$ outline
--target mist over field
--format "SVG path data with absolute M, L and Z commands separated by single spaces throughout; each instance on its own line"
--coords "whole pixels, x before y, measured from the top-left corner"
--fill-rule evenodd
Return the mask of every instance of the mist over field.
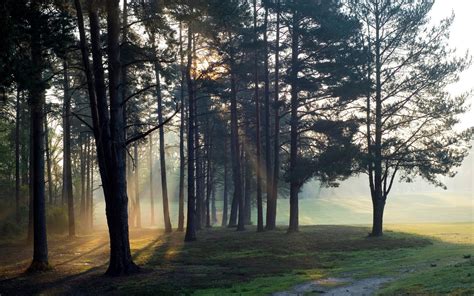
M 473 171 L 474 165 L 473 148 L 471 153 L 464 161 L 462 166 L 458 168 L 458 174 L 453 178 L 440 178 L 447 187 L 446 191 L 419 178 L 414 183 L 404 183 L 398 182 L 394 184 L 392 192 L 387 200 L 384 219 L 385 222 L 394 224 L 405 223 L 427 223 L 474 222 L 474 194 L 473 188 L 474 178 Z M 368 184 L 368 177 L 362 174 L 340 182 L 339 187 L 326 187 L 320 188 L 318 181 L 311 181 L 304 185 L 300 195 L 300 225 L 327 224 L 370 224 L 372 220 L 372 209 Z M 176 174 L 171 174 L 169 182 L 171 202 L 170 207 L 172 224 L 177 225 L 178 210 Z M 289 217 L 289 203 L 288 196 L 279 195 L 277 225 L 287 225 Z M 101 192 L 97 189 L 95 196 L 96 203 L 95 222 L 97 226 L 105 226 L 103 198 Z M 141 191 L 142 199 L 142 216 L 144 221 L 149 221 L 150 214 L 149 207 L 149 188 L 144 185 Z M 163 228 L 161 197 L 158 188 L 155 188 L 155 215 L 157 223 L 154 227 Z M 219 226 L 222 213 L 222 190 L 218 190 L 216 205 L 218 213 L 218 224 Z M 252 220 L 255 225 L 256 219 L 255 210 L 254 208 Z

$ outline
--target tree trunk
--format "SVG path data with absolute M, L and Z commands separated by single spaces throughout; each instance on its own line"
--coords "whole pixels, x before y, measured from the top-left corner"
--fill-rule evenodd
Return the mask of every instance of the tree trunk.
M 377 201 L 373 202 L 373 222 L 372 231 L 370 235 L 370 236 L 375 237 L 379 237 L 383 235 L 383 212 L 384 214 L 385 201 Z
M 85 207 L 86 205 L 86 193 L 87 195 L 86 188 L 86 169 L 87 145 L 84 139 L 84 135 L 81 135 L 80 140 L 81 138 L 80 149 L 80 175 L 81 189 L 80 210 L 80 221 L 84 221 L 86 209 Z
M 135 164 L 134 177 L 135 203 L 136 209 L 135 207 L 136 217 L 136 226 L 137 228 L 141 228 L 141 208 L 140 203 L 139 172 L 139 162 L 138 145 L 136 141 L 134 144 L 134 154 Z
M 240 155 L 239 132 L 238 124 L 237 103 L 237 90 L 235 72 L 235 67 L 233 57 L 231 57 L 231 72 L 230 74 L 231 84 L 231 146 L 232 164 L 234 183 L 234 200 L 238 202 L 238 213 L 239 211 L 237 230 L 241 231 L 245 230 L 244 223 L 245 218 L 244 205 L 244 200 L 242 192 L 241 167 Z M 231 220 L 232 218 L 232 212 L 231 214 Z
M 264 25 L 264 109 L 264 115 L 265 119 L 264 123 L 265 143 L 265 167 L 266 183 L 267 209 L 267 229 L 270 230 L 274 229 L 275 226 L 271 222 L 273 221 L 268 221 L 268 214 L 270 214 L 270 218 L 272 218 L 273 210 L 276 206 L 273 199 L 271 194 L 272 188 L 271 160 L 270 125 L 270 92 L 268 56 L 268 39 L 267 35 L 268 27 L 268 8 L 265 8 Z M 272 211 L 271 213 L 268 213 L 268 209 Z
M 85 207 L 85 211 L 84 216 L 81 217 L 87 230 L 91 229 L 90 219 L 91 205 L 91 151 L 92 149 L 89 135 L 87 135 L 86 138 L 86 158 L 85 156 L 86 162 L 86 182 Z
M 29 181 L 33 184 L 33 226 L 34 230 L 33 259 L 29 269 L 31 271 L 45 270 L 49 268 L 46 224 L 45 201 L 44 152 L 44 134 L 43 136 L 44 118 L 45 90 L 42 82 L 42 59 L 41 36 L 40 27 L 37 23 L 39 17 L 40 1 L 32 1 L 31 6 L 32 11 L 31 18 L 31 57 L 33 73 L 32 78 L 33 83 L 30 88 L 30 93 L 31 97 L 30 102 L 32 133 L 32 147 L 34 147 L 32 155 L 32 172 L 33 179 Z
M 211 177 L 211 170 L 210 151 L 211 149 L 209 141 L 209 135 L 207 135 L 206 144 L 207 151 L 206 154 L 206 227 L 209 228 L 211 227 L 211 210 L 210 206 L 211 192 L 212 187 L 211 182 L 212 182 Z M 206 132 L 207 134 L 208 132 L 208 128 Z
M 32 115 L 32 108 L 29 104 L 30 113 L 29 133 L 29 149 L 28 172 L 28 178 L 29 176 L 28 187 L 29 192 L 28 201 L 28 206 L 29 210 L 28 217 L 28 226 L 27 243 L 30 244 L 33 242 L 34 226 L 34 220 L 33 195 L 34 190 L 33 189 L 33 184 L 32 180 L 34 180 L 33 161 L 33 153 L 34 149 L 33 142 L 33 122 L 31 117 Z
M 372 200 L 374 207 L 373 229 L 371 235 L 372 236 L 382 236 L 383 211 L 385 204 L 385 200 L 383 196 L 382 187 L 383 180 L 382 173 L 382 115 L 381 72 L 380 33 L 380 15 L 378 9 L 378 5 L 376 5 L 375 20 L 375 35 L 376 33 L 375 42 L 375 74 L 376 78 L 375 93 L 375 142 L 372 148 L 374 155 L 373 159 L 374 161 L 374 191 L 372 195 Z
M 204 216 L 203 218 L 204 202 L 204 197 L 203 195 L 204 191 L 203 182 L 204 178 L 203 175 L 203 171 L 201 151 L 201 147 L 199 139 L 199 122 L 198 118 L 199 114 L 198 103 L 198 99 L 194 99 L 195 110 L 194 108 L 195 116 L 194 118 L 195 122 L 194 134 L 195 148 L 195 152 L 196 174 L 196 229 L 201 231 L 203 222 Z
M 217 223 L 217 217 L 216 198 L 215 200 L 216 194 L 216 189 L 214 181 L 214 171 L 211 171 L 211 194 L 211 223 L 212 225 Z
M 47 111 L 45 111 L 44 120 L 44 128 L 45 142 L 45 146 L 46 164 L 47 168 L 46 168 L 48 180 L 48 203 L 51 205 L 53 202 L 53 189 L 52 174 L 52 170 L 49 140 L 49 131 L 48 126 Z
M 77 19 L 79 31 L 81 56 L 84 68 L 85 76 L 86 74 L 87 87 L 90 100 L 90 106 L 94 130 L 93 128 L 98 154 L 99 168 L 101 172 L 101 176 L 103 176 L 106 181 L 105 166 L 105 157 L 103 157 L 103 146 L 101 142 L 101 138 L 104 126 L 100 124 L 99 119 L 98 104 L 99 104 L 94 82 L 97 85 L 100 76 L 98 76 L 96 81 L 94 81 L 89 61 L 89 57 L 88 48 L 86 44 L 86 40 L 83 16 L 81 5 L 79 0 L 75 0 L 74 3 L 76 10 Z M 100 45 L 98 44 L 98 25 L 97 20 L 93 21 L 94 13 L 92 6 L 91 0 L 88 1 L 89 9 L 89 15 L 91 22 L 91 40 L 95 39 L 95 61 L 94 66 L 98 65 L 102 68 L 102 63 L 100 55 Z M 91 194 L 91 200 L 90 204 L 91 210 L 91 227 L 92 229 L 93 215 L 93 202 L 92 191 Z M 91 169 L 91 186 L 93 189 L 93 169 Z M 99 58 L 100 60 L 100 64 L 96 63 Z M 94 16 L 97 16 L 96 11 Z M 104 186 L 104 193 L 106 190 Z M 94 22 L 96 26 L 93 26 Z M 103 72 L 102 74 L 102 80 L 103 78 Z M 100 75 L 99 70 L 98 75 Z
M 276 41 L 275 58 L 275 67 L 274 100 L 274 158 L 272 180 L 272 187 L 270 199 L 271 201 L 270 205 L 267 205 L 267 224 L 266 226 L 267 230 L 271 230 L 275 229 L 276 225 L 277 200 L 278 198 L 278 187 L 280 168 L 279 154 L 280 148 L 279 136 L 280 132 L 280 125 L 279 110 L 280 106 L 279 97 L 279 57 L 280 21 L 280 2 L 281 1 L 277 0 L 277 7 L 276 32 L 276 36 L 275 43 Z
M 251 219 L 251 201 L 252 187 L 251 189 L 252 177 L 250 163 L 249 157 L 248 153 L 245 153 L 244 156 L 243 160 L 245 164 L 244 183 L 245 183 L 244 190 L 244 201 L 245 221 L 245 225 L 250 225 L 252 224 Z
M 291 86 L 291 100 L 290 147 L 290 215 L 288 232 L 294 232 L 298 231 L 298 222 L 299 218 L 298 203 L 299 182 L 296 178 L 298 155 L 298 91 L 297 87 L 298 71 L 297 65 L 298 61 L 298 56 L 299 28 L 297 12 L 294 9 L 293 13 L 292 28 L 292 50 L 290 82 Z
M 256 47 L 254 54 L 255 55 L 254 60 L 254 88 L 256 120 L 256 173 L 257 207 L 257 231 L 261 233 L 264 229 L 263 222 L 263 211 L 262 188 L 262 184 L 261 169 L 262 167 L 261 154 L 260 113 L 259 87 L 258 70 L 258 50 Z M 257 16 L 257 1 L 255 0 L 253 2 L 253 10 L 254 32 L 255 44 L 258 39 Z
M 106 213 L 109 230 L 111 250 L 109 267 L 106 274 L 113 275 L 127 274 L 137 271 L 137 266 L 133 263 L 130 250 L 127 207 L 128 205 L 125 157 L 126 153 L 124 129 L 125 127 L 125 120 L 123 110 L 123 99 L 120 95 L 119 91 L 120 75 L 121 68 L 120 59 L 119 36 L 120 32 L 119 11 L 119 0 L 107 0 L 107 30 L 109 78 L 110 114 L 110 137 L 109 141 L 111 146 L 110 163 L 108 172 L 111 177 L 105 185 L 109 187 L 110 191 L 110 195 L 106 195 Z
M 194 152 L 194 90 L 192 78 L 192 45 L 193 37 L 192 28 L 189 26 L 188 31 L 187 58 L 186 75 L 188 94 L 188 128 L 187 151 L 188 157 L 187 194 L 188 198 L 187 209 L 187 224 L 185 238 L 185 242 L 196 241 L 196 226 L 195 203 L 194 170 L 195 157 Z
M 156 93 L 158 105 L 158 121 L 160 126 L 159 131 L 159 140 L 160 162 L 161 183 L 162 193 L 163 213 L 165 229 L 165 232 L 168 233 L 172 232 L 172 227 L 170 219 L 168 195 L 167 182 L 167 175 L 165 155 L 165 142 L 164 135 L 163 116 L 163 105 L 161 91 L 160 82 L 159 67 L 158 63 L 155 63 L 155 67 L 156 87 Z
M 91 152 L 90 163 L 90 190 L 89 195 L 90 199 L 89 204 L 89 222 L 91 232 L 93 230 L 94 214 L 94 163 L 94 156 L 92 144 L 92 141 L 90 141 Z
M 180 102 L 181 106 L 180 115 L 179 145 L 179 155 L 180 159 L 179 176 L 179 198 L 178 221 L 178 226 L 177 231 L 180 232 L 184 231 L 184 188 L 185 166 L 184 143 L 185 116 L 185 112 L 184 91 L 185 75 L 184 60 L 184 56 L 182 34 L 182 24 L 180 21 L 179 28 L 179 44 L 180 66 L 181 73 L 180 94 Z
M 17 88 L 16 108 L 15 129 L 15 204 L 16 222 L 18 225 L 21 221 L 20 206 L 20 91 L 18 86 Z
M 71 153 L 71 126 L 70 122 L 71 112 L 71 106 L 69 90 L 69 80 L 68 65 L 66 59 L 63 62 L 64 87 L 63 120 L 63 163 L 64 167 L 63 184 L 63 199 L 67 201 L 68 211 L 68 222 L 69 236 L 75 236 L 74 201 L 73 199 L 72 176 Z M 82 164 L 83 160 L 81 160 L 81 172 L 82 170 Z
M 154 198 L 154 192 L 153 171 L 153 138 L 151 134 L 150 133 L 149 140 L 149 176 L 150 196 L 150 203 L 151 225 L 155 225 L 155 219 Z
M 221 226 L 225 227 L 227 225 L 228 215 L 228 161 L 227 150 L 228 152 L 227 145 L 227 138 L 225 138 L 224 141 L 224 175 L 223 196 L 223 208 L 222 221 Z

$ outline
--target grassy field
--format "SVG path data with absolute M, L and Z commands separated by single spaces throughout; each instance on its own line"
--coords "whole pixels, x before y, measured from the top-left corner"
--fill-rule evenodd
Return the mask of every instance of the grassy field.
M 50 237 L 50 260 L 54 270 L 39 274 L 23 274 L 30 260 L 31 249 L 22 242 L 8 241 L 0 242 L 0 295 L 23 295 L 35 294 L 50 295 L 63 294 L 86 295 L 94 294 L 151 295 L 265 295 L 275 292 L 287 290 L 300 283 L 333 277 L 342 277 L 356 280 L 374 277 L 388 277 L 393 279 L 376 292 L 382 295 L 419 294 L 434 295 L 474 295 L 474 258 L 474 227 L 472 223 L 444 224 L 388 225 L 384 238 L 367 238 L 368 228 L 360 226 L 303 226 L 299 233 L 288 235 L 283 228 L 275 232 L 256 233 L 254 228 L 250 227 L 244 232 L 220 228 L 209 229 L 199 232 L 198 241 L 184 245 L 182 233 L 164 234 L 159 230 L 135 230 L 130 233 L 134 260 L 143 267 L 140 273 L 129 277 L 109 278 L 102 275 L 106 269 L 108 244 L 106 233 L 100 232 L 71 239 L 60 237 Z

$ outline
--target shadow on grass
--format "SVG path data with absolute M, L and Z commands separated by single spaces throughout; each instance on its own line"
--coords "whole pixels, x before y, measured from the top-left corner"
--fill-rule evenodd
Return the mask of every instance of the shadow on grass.
M 251 284 L 261 279 L 270 279 L 258 284 L 272 287 L 290 285 L 319 276 L 345 271 L 368 269 L 373 262 L 380 264 L 373 267 L 382 270 L 385 265 L 390 264 L 389 258 L 397 254 L 402 265 L 407 259 L 402 257 L 415 250 L 424 249 L 438 242 L 435 238 L 400 232 L 386 232 L 386 236 L 379 238 L 366 238 L 369 228 L 356 226 L 302 226 L 300 232 L 287 235 L 285 229 L 270 232 L 256 233 L 255 227 L 250 227 L 244 232 L 237 232 L 233 229 L 223 228 L 204 229 L 198 232 L 198 242 L 184 243 L 184 233 L 165 234 L 156 230 L 141 230 L 130 234 L 134 260 L 141 265 L 143 272 L 128 277 L 110 278 L 102 276 L 105 269 L 109 250 L 101 245 L 71 259 L 54 264 L 55 270 L 42 275 L 22 276 L 0 281 L 0 292 L 9 295 L 16 291 L 52 294 L 118 294 L 165 295 L 188 294 L 198 290 L 213 289 L 230 289 L 235 286 L 248 285 L 247 289 L 259 289 Z M 104 260 L 102 265 L 98 260 L 94 263 L 97 267 L 82 270 L 72 263 L 80 258 L 90 260 L 90 256 Z M 74 243 L 67 247 L 74 250 Z M 52 245 L 52 252 L 59 247 Z M 90 236 L 91 241 L 98 236 Z

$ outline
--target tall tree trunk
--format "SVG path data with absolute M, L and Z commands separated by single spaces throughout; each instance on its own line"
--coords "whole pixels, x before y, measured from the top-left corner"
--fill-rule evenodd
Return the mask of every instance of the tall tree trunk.
M 381 31 L 380 24 L 380 14 L 378 4 L 376 4 L 375 19 L 375 67 L 376 84 L 375 87 L 375 142 L 372 148 L 374 164 L 374 189 L 372 193 L 372 200 L 374 212 L 373 215 L 373 226 L 371 236 L 377 237 L 383 235 L 383 212 L 385 204 L 385 198 L 382 191 L 382 132 L 382 109 L 381 86 L 381 60 L 380 45 L 381 41 L 380 32 Z
M 126 155 L 126 171 L 127 189 L 127 193 L 130 203 L 129 207 L 128 208 L 128 222 L 130 226 L 131 227 L 135 227 L 137 226 L 136 221 L 137 223 L 136 214 L 137 214 L 136 207 L 135 185 L 134 178 L 134 163 L 133 156 L 129 155 Z
M 275 229 L 276 225 L 277 199 L 278 199 L 278 187 L 280 168 L 279 154 L 280 148 L 279 136 L 280 132 L 280 119 L 279 110 L 280 106 L 279 97 L 279 58 L 280 46 L 279 42 L 280 36 L 280 0 L 277 0 L 277 8 L 276 15 L 277 13 L 276 24 L 276 36 L 275 43 L 276 41 L 275 54 L 275 67 L 274 100 L 274 157 L 273 168 L 271 198 L 271 208 L 267 208 L 267 230 Z
M 90 196 L 89 207 L 90 211 L 89 212 L 89 223 L 91 232 L 93 230 L 94 214 L 94 154 L 92 144 L 92 140 L 90 140 L 91 153 L 90 164 L 90 187 L 89 198 Z
M 154 192 L 153 171 L 153 139 L 152 134 L 150 134 L 149 139 L 149 176 L 150 196 L 150 203 L 151 225 L 155 225 L 155 219 L 154 198 Z
M 293 10 L 292 29 L 292 44 L 290 84 L 291 84 L 291 99 L 290 148 L 290 215 L 288 232 L 294 232 L 298 231 L 298 222 L 299 218 L 298 201 L 299 181 L 296 178 L 298 155 L 298 89 L 297 85 L 298 73 L 298 65 L 297 67 L 299 50 L 299 24 L 297 11 Z
M 29 192 L 28 201 L 29 214 L 28 215 L 29 220 L 28 221 L 28 226 L 27 243 L 29 244 L 33 242 L 34 228 L 34 215 L 33 198 L 34 192 L 32 179 L 34 181 L 33 161 L 33 153 L 34 149 L 33 142 L 33 122 L 31 117 L 32 115 L 32 108 L 29 104 L 30 113 L 29 111 L 30 116 L 29 121 L 30 121 L 29 126 L 29 145 L 28 173 L 29 181 L 28 188 Z
M 275 228 L 274 215 L 274 209 L 276 209 L 276 205 L 274 199 L 273 201 L 271 193 L 272 187 L 271 162 L 270 131 L 270 90 L 268 56 L 268 16 L 269 12 L 267 7 L 265 8 L 264 23 L 264 116 L 265 152 L 265 165 L 266 185 L 265 192 L 266 190 L 267 206 L 267 221 L 266 230 L 272 230 Z
M 44 138 L 43 131 L 44 123 L 43 118 L 44 114 L 45 94 L 42 78 L 42 52 L 40 27 L 37 23 L 40 18 L 40 1 L 33 0 L 31 4 L 31 57 L 33 73 L 32 78 L 33 83 L 30 88 L 30 93 L 31 97 L 30 101 L 32 132 L 32 147 L 34 147 L 32 155 L 32 165 L 33 179 L 29 181 L 33 184 L 33 224 L 34 232 L 33 259 L 29 269 L 33 271 L 49 269 L 46 224 L 45 200 L 44 151 Z
M 48 179 L 48 203 L 51 205 L 53 202 L 53 189 L 52 174 L 51 155 L 50 151 L 49 134 L 48 122 L 47 115 L 47 111 L 45 111 L 44 120 L 44 126 L 45 144 L 46 166 L 47 175 Z
M 249 156 L 247 152 L 245 152 L 243 160 L 245 173 L 244 174 L 244 184 L 245 182 L 244 191 L 244 198 L 245 224 L 247 225 L 251 225 L 251 198 L 252 190 L 251 186 L 252 180 L 252 176 L 251 172 Z
M 227 150 L 228 152 L 227 145 L 227 136 L 224 140 L 224 175 L 223 196 L 223 208 L 222 221 L 221 226 L 224 226 L 223 227 L 227 225 L 228 215 L 228 161 Z
M 20 147 L 20 91 L 18 85 L 17 88 L 16 106 L 15 131 L 15 204 L 16 222 L 17 224 L 21 222 L 20 205 Z
M 199 139 L 200 132 L 199 126 L 199 122 L 198 118 L 199 114 L 198 104 L 198 99 L 194 99 L 195 110 L 194 108 L 195 116 L 194 118 L 195 122 L 194 132 L 195 152 L 196 174 L 196 229 L 199 230 L 202 228 L 203 220 L 204 200 L 203 191 L 204 193 L 203 182 L 203 171 L 201 151 L 201 145 Z
M 236 197 L 235 193 L 234 191 L 231 202 L 231 208 L 230 212 L 229 221 L 228 227 L 236 227 L 237 225 L 237 217 L 239 209 L 239 197 Z M 233 159 L 231 156 L 231 161 L 232 163 Z M 234 179 L 233 177 L 232 175 L 232 179 Z M 230 169 L 233 169 L 233 165 L 232 168 Z
M 25 108 L 23 104 L 24 104 L 25 100 L 25 92 L 21 92 L 20 103 L 20 108 L 22 111 L 20 115 L 20 138 L 18 138 L 20 146 L 20 164 L 21 186 L 29 186 L 29 170 L 30 152 L 29 154 L 30 146 L 30 136 L 29 138 L 30 130 L 30 120 L 28 120 L 29 116 L 30 116 L 29 112 L 29 108 Z M 24 137 L 25 133 L 28 137 L 25 142 Z
M 80 221 L 84 221 L 86 210 L 85 205 L 86 207 L 86 193 L 87 195 L 86 188 L 86 165 L 87 159 L 86 161 L 87 153 L 87 144 L 85 140 L 83 135 L 81 135 L 80 152 L 80 175 L 81 189 L 80 210 Z
M 244 205 L 244 200 L 242 192 L 241 166 L 240 155 L 239 132 L 238 124 L 237 105 L 237 92 L 235 68 L 235 61 L 233 60 L 233 56 L 231 56 L 231 72 L 230 74 L 231 86 L 231 146 L 232 164 L 234 183 L 234 200 L 238 201 L 238 221 L 237 230 L 241 231 L 245 230 L 244 223 L 245 218 Z M 231 216 L 232 219 L 232 213 Z
M 63 117 L 63 161 L 64 165 L 63 186 L 63 199 L 67 200 L 68 212 L 68 222 L 69 236 L 75 236 L 74 202 L 73 196 L 72 179 L 71 150 L 71 133 L 70 135 L 71 129 L 70 119 L 71 117 L 71 106 L 69 90 L 69 81 L 68 64 L 65 59 L 63 62 L 64 90 Z M 81 167 L 82 170 L 82 164 Z
M 139 179 L 139 159 L 138 148 L 138 144 L 136 141 L 134 144 L 134 157 L 135 163 L 134 178 L 135 202 L 136 222 L 136 226 L 137 228 L 141 228 L 141 211 L 140 200 Z
M 212 183 L 213 181 L 211 177 L 212 169 L 212 142 L 211 133 L 209 129 L 209 119 L 207 119 L 206 124 L 206 138 L 205 142 L 206 148 L 206 200 L 206 227 L 212 227 L 211 220 L 211 199 Z
M 180 232 L 184 231 L 184 188 L 185 166 L 184 143 L 185 116 L 184 87 L 185 79 L 184 56 L 182 34 L 182 24 L 180 21 L 179 28 L 179 43 L 180 65 L 181 74 L 180 93 L 180 101 L 181 105 L 180 116 L 179 147 L 180 166 L 179 171 L 179 198 L 178 221 L 178 226 L 177 231 Z
M 156 93 L 158 105 L 158 121 L 160 126 L 159 131 L 159 140 L 160 162 L 161 183 L 162 193 L 163 215 L 164 219 L 165 231 L 166 233 L 170 233 L 172 231 L 172 227 L 170 219 L 169 206 L 168 196 L 167 179 L 167 175 L 165 153 L 165 142 L 164 135 L 163 116 L 163 105 L 161 91 L 160 82 L 159 67 L 158 63 L 155 63 L 155 67 L 156 87 Z
M 84 216 L 81 217 L 87 230 L 91 229 L 90 219 L 91 205 L 91 154 L 92 146 L 91 148 L 91 143 L 89 135 L 87 135 L 86 138 L 86 158 L 85 156 L 86 162 L 86 180 L 85 211 Z
M 217 223 L 217 217 L 216 198 L 216 189 L 214 181 L 214 176 L 215 171 L 213 169 L 211 172 L 211 214 L 211 223 L 212 225 Z
M 110 142 L 111 149 L 109 170 L 110 178 L 105 186 L 109 186 L 110 191 L 110 195 L 106 195 L 106 213 L 109 230 L 111 250 L 109 267 L 106 273 L 111 275 L 126 274 L 138 270 L 137 266 L 133 263 L 130 250 L 128 222 L 128 213 L 127 209 L 128 203 L 126 177 L 125 148 L 125 120 L 123 110 L 123 99 L 119 94 L 120 73 L 121 72 L 119 38 L 120 31 L 119 12 L 119 0 L 107 0 L 107 42 L 109 78 L 110 114 Z
M 192 78 L 192 44 L 193 38 L 192 27 L 189 25 L 188 31 L 187 58 L 186 75 L 188 94 L 188 128 L 187 151 L 188 157 L 187 192 L 188 199 L 187 210 L 187 224 L 185 236 L 185 242 L 196 241 L 196 214 L 195 204 L 194 169 L 195 160 L 194 149 L 194 114 L 195 116 L 194 107 L 194 90 Z
M 86 77 L 88 93 L 90 101 L 90 106 L 94 130 L 93 128 L 98 154 L 99 169 L 106 182 L 107 180 L 107 176 L 105 172 L 105 159 L 103 150 L 102 134 L 106 128 L 105 124 L 101 126 L 100 121 L 98 107 L 99 104 L 98 97 L 95 86 L 99 83 L 98 79 L 103 78 L 103 73 L 96 72 L 98 75 L 102 74 L 102 76 L 97 76 L 95 82 L 92 73 L 89 61 L 89 55 L 86 40 L 83 15 L 81 5 L 79 0 L 74 0 L 79 31 L 81 56 Z M 91 40 L 95 40 L 95 57 L 94 70 L 96 65 L 102 67 L 102 63 L 100 55 L 100 46 L 98 43 L 98 25 L 97 18 L 94 22 L 93 18 L 97 16 L 96 10 L 92 8 L 92 0 L 88 0 L 89 11 L 89 15 L 91 23 Z M 93 189 L 92 188 L 90 204 L 91 210 L 91 227 L 92 229 L 93 217 L 93 199 L 92 195 Z M 93 168 L 91 168 L 91 189 L 93 186 Z M 107 187 L 103 187 L 105 192 L 107 191 Z M 99 58 L 101 64 L 97 63 Z M 95 29 L 93 25 L 95 22 Z M 103 94 L 105 97 L 105 92 Z
M 257 231 L 261 233 L 264 229 L 263 222 L 263 211 L 262 188 L 262 182 L 261 173 L 262 167 L 261 154 L 260 113 L 259 87 L 258 70 L 258 51 L 257 46 L 254 53 L 255 57 L 254 58 L 254 77 L 255 101 L 256 123 L 256 173 L 257 207 Z M 253 10 L 254 32 L 255 44 L 258 39 L 257 16 L 257 1 L 255 0 L 253 2 Z

